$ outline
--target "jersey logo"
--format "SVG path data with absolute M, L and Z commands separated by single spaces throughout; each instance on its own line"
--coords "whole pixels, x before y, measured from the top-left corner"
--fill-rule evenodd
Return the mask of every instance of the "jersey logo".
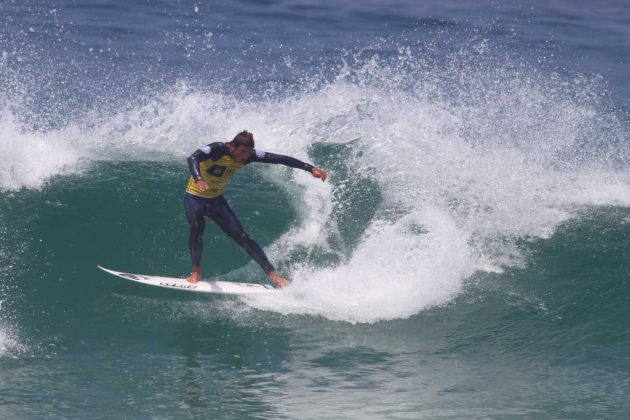
M 209 145 L 207 145 L 199 149 L 203 152 L 203 153 L 207 155 L 210 154 L 211 150 L 211 146 Z
M 265 157 L 265 152 L 261 150 L 256 149 L 255 151 L 256 155 L 259 159 L 261 159 Z
M 210 175 L 212 176 L 219 177 L 223 176 L 227 168 L 226 166 L 213 166 L 209 168 L 208 168 L 206 172 Z

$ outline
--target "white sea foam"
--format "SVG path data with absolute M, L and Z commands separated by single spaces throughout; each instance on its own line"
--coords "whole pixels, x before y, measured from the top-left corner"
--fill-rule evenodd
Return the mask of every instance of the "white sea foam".
M 39 132 L 26 129 L 18 122 L 8 106 L 3 107 L 0 99 L 0 155 L 3 159 L 3 163 L 0 167 L 0 190 L 17 190 L 21 188 L 40 188 L 53 176 L 79 172 L 81 168 L 81 152 L 72 144 L 72 140 L 78 140 L 73 129 L 64 129 L 45 132 Z
M 0 322 L 0 358 L 4 357 L 8 355 L 13 354 L 21 350 L 20 345 L 14 330 L 9 326 Z
M 226 139 L 245 128 L 255 133 L 259 148 L 288 154 L 307 161 L 313 145 L 347 145 L 348 155 L 326 157 L 336 163 L 329 182 L 324 184 L 297 170 L 287 185 L 282 177 L 269 177 L 287 188 L 299 188 L 301 200 L 297 205 L 301 221 L 278 238 L 269 250 L 275 262 L 286 262 L 295 285 L 276 299 L 247 299 L 250 306 L 285 313 L 311 313 L 334 319 L 362 322 L 408 317 L 430 306 L 447 302 L 461 291 L 465 279 L 477 270 L 496 270 L 525 262 L 517 245 L 518 239 L 549 238 L 560 224 L 577 214 L 583 205 L 630 205 L 630 178 L 616 167 L 627 168 L 625 154 L 626 130 L 599 100 L 598 85 L 582 80 L 545 79 L 532 71 L 454 65 L 435 70 L 407 51 L 401 53 L 402 68 L 372 59 L 358 65 L 345 67 L 337 79 L 315 89 L 257 101 L 238 100 L 218 92 L 194 90 L 182 85 L 122 110 L 103 115 L 96 112 L 68 126 L 45 132 L 34 132 L 21 128 L 7 107 L 1 113 L 0 148 L 7 163 L 0 171 L 0 189 L 39 188 L 51 177 L 81 171 L 82 165 L 93 160 L 180 159 L 205 142 Z M 347 187 L 356 179 L 366 179 L 376 186 L 374 213 L 357 240 L 340 250 L 338 245 L 340 211 L 359 214 L 362 210 Z M 324 265 L 316 258 L 294 262 L 292 252 L 296 247 L 317 248 L 338 255 L 338 263 Z M 275 174 L 281 169 L 269 167 L 266 173 Z M 352 216 L 343 223 L 354 223 Z

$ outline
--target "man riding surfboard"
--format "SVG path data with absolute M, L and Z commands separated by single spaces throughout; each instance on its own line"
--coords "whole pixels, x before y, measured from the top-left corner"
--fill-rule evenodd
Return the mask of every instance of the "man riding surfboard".
M 187 160 L 191 176 L 187 185 L 184 203 L 186 216 L 190 226 L 189 247 L 192 263 L 192 271 L 186 280 L 191 283 L 197 283 L 201 278 L 201 256 L 203 248 L 203 234 L 205 227 L 205 217 L 210 218 L 229 236 L 247 252 L 262 268 L 276 287 L 285 287 L 290 283 L 278 274 L 260 246 L 248 236 L 238 218 L 229 206 L 223 195 L 224 189 L 232 175 L 250 163 L 257 162 L 283 165 L 308 171 L 315 177 L 326 181 L 327 173 L 322 169 L 288 156 L 274 154 L 255 149 L 253 134 L 247 131 L 242 131 L 235 136 L 229 143 L 217 142 L 209 144 L 195 151 Z

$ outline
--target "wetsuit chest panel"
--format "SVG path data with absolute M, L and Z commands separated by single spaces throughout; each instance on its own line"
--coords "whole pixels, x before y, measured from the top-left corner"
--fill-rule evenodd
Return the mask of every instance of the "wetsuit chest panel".
M 209 186 L 208 190 L 204 191 L 199 190 L 193 178 L 190 178 L 186 192 L 203 197 L 215 197 L 222 194 L 229 179 L 239 170 L 245 165 L 237 161 L 229 155 L 224 155 L 215 161 L 210 159 L 199 162 L 199 166 L 201 177 Z

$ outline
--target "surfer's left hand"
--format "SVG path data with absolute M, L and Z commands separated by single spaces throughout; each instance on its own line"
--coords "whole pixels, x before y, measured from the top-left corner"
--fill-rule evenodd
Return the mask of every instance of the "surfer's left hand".
M 323 169 L 319 168 L 313 168 L 311 172 L 313 176 L 317 178 L 322 179 L 322 181 L 325 181 L 327 177 L 327 174 Z

